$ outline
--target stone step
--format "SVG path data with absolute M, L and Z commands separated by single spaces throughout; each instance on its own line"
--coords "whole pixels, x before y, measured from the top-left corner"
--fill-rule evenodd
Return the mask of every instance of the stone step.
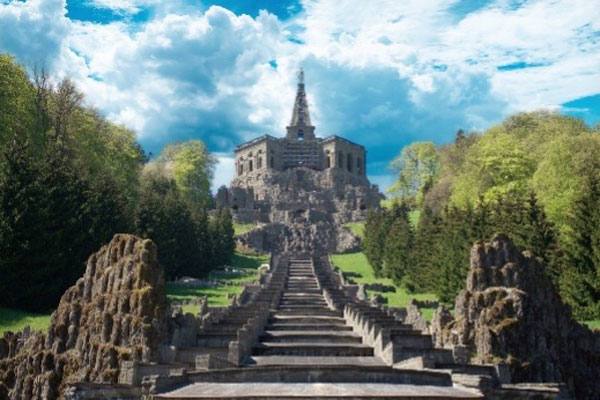
M 369 400 L 383 399 L 412 400 L 422 399 L 435 400 L 481 399 L 485 397 L 477 392 L 446 386 L 403 385 L 384 383 L 214 383 L 196 383 L 165 394 L 154 395 L 154 399 L 185 400 L 201 399 L 206 400 L 264 400 L 268 399 L 289 400 L 296 400 L 300 398 L 306 400 L 336 399 Z
M 366 367 L 381 366 L 386 367 L 386 373 L 389 369 L 386 364 L 378 357 L 346 357 L 324 356 L 320 357 L 300 356 L 251 356 L 248 362 L 249 365 L 264 366 L 292 366 L 296 367 L 305 366 L 309 366 L 313 372 L 318 368 L 322 370 L 325 367 L 334 367 L 338 368 L 342 366 L 349 366 L 356 369 Z M 353 377 L 352 380 L 362 379 L 366 376 L 362 375 L 359 377 Z M 336 381 L 340 381 L 340 377 L 336 377 Z
M 341 317 L 344 313 L 341 311 L 318 308 L 311 308 L 303 307 L 301 308 L 280 308 L 277 310 L 277 314 L 282 315 L 296 315 L 319 316 L 328 316 Z
M 194 383 L 203 382 L 273 382 L 300 383 L 319 382 L 323 383 L 330 382 L 392 383 L 399 384 L 410 384 L 452 386 L 452 380 L 450 375 L 447 371 L 394 369 L 382 364 L 382 361 L 374 357 L 364 357 L 365 362 L 361 362 L 361 357 L 322 357 L 328 363 L 321 363 L 321 358 L 307 357 L 262 357 L 263 361 L 269 358 L 296 362 L 301 361 L 306 363 L 296 365 L 292 364 L 284 367 L 279 367 L 272 365 L 247 364 L 247 367 L 239 369 L 226 369 L 207 371 L 188 371 L 187 374 L 190 382 Z M 311 358 L 313 363 L 308 365 Z M 361 368 L 358 374 L 357 367 Z
M 351 331 L 353 330 L 351 326 L 340 324 L 328 324 L 324 323 L 320 324 L 293 324 L 289 323 L 283 324 L 276 323 L 274 324 L 267 325 L 266 329 L 270 331 L 288 330 L 297 331 L 305 331 L 324 330 Z
M 287 302 L 284 304 L 280 303 L 278 310 L 289 309 L 304 309 L 308 311 L 306 312 L 313 311 L 326 311 L 331 310 L 326 304 L 322 305 L 313 303 L 305 303 Z
M 433 348 L 433 344 L 432 340 L 431 335 L 424 335 L 420 333 L 414 334 L 408 334 L 394 335 L 392 338 L 394 345 L 399 346 L 403 348 L 418 349 L 429 349 Z
M 429 348 L 431 349 L 413 348 L 407 348 L 403 348 L 395 349 L 394 354 L 394 359 L 397 361 L 405 360 L 416 357 L 424 357 L 432 361 L 436 365 L 446 365 L 453 364 L 454 360 L 453 358 L 452 351 L 447 349 Z
M 319 302 L 315 301 L 304 301 L 300 302 L 290 301 L 281 301 L 278 308 L 310 308 L 329 309 L 328 304 L 324 301 Z
M 317 342 L 309 343 L 291 343 L 269 342 L 261 342 L 254 347 L 252 351 L 252 355 L 258 355 L 267 356 L 271 355 L 306 356 L 312 356 L 316 357 L 327 356 L 373 356 L 373 347 L 361 344 Z
M 273 330 L 268 330 L 258 339 L 263 342 L 301 342 L 299 343 L 313 342 L 326 343 L 324 342 L 341 343 L 362 343 L 362 337 L 356 333 L 340 330 L 341 331 L 329 330 L 295 331 Z
M 307 315 L 292 315 L 286 314 L 276 313 L 272 315 L 269 321 L 270 323 L 285 324 L 336 324 L 334 323 L 345 325 L 346 323 L 345 319 L 341 317 L 337 316 L 329 316 Z

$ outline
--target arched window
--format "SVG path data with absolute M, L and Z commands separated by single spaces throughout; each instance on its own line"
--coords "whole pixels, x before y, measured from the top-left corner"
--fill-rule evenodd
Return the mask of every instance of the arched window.
M 353 165 L 352 162 L 353 162 L 352 155 L 353 154 L 349 153 L 347 155 L 347 164 L 346 162 L 347 170 L 350 172 L 352 172 Z
M 244 171 L 243 164 L 243 162 L 240 162 L 238 165 L 238 175 L 242 175 Z
M 338 153 L 338 168 L 343 168 L 343 154 L 340 150 Z
M 275 168 L 274 165 L 274 157 L 275 156 L 271 155 L 270 160 L 270 166 L 271 168 Z
M 252 172 L 253 170 L 253 161 L 251 158 L 249 161 L 249 172 Z
M 328 150 L 326 150 L 326 168 L 331 168 L 331 158 L 330 151 Z
M 262 167 L 262 158 L 260 155 L 257 159 L 257 169 L 261 169 Z

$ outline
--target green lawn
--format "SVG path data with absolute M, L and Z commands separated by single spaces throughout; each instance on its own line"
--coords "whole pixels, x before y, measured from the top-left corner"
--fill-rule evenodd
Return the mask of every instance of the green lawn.
M 600 320 L 593 320 L 589 321 L 583 321 L 582 323 L 586 325 L 590 328 L 594 330 L 600 330 Z
M 374 283 L 380 283 L 390 286 L 396 286 L 396 292 L 376 292 L 388 299 L 388 305 L 394 307 L 405 307 L 410 299 L 413 298 L 420 300 L 436 300 L 435 295 L 427 293 L 425 294 L 410 294 L 403 289 L 394 285 L 393 280 L 386 278 L 375 278 L 373 271 L 362 251 L 357 253 L 341 254 L 332 255 L 333 264 L 341 270 L 348 280 L 357 283 L 363 283 L 367 284 Z M 429 320 L 433 318 L 434 309 L 421 309 L 422 314 Z M 374 291 L 367 291 L 367 295 L 370 296 Z
M 241 253 L 236 251 L 232 257 L 231 261 L 230 266 L 236 268 L 253 269 L 257 269 L 261 264 L 265 264 L 269 262 L 270 257 L 268 254 L 258 255 L 254 255 Z
M 353 222 L 349 223 L 346 223 L 344 226 L 348 228 L 353 234 L 361 239 L 361 240 L 364 239 L 364 223 L 362 222 Z
M 50 314 L 38 314 L 9 309 L 0 307 L 0 336 L 7 331 L 17 332 L 28 326 L 35 330 L 40 330 L 44 331 L 50 326 Z
M 234 223 L 233 225 L 234 229 L 234 233 L 236 236 L 247 232 L 257 227 L 257 224 L 253 223 L 245 224 Z
M 246 270 L 241 274 L 227 274 L 219 272 L 210 272 L 209 279 L 223 283 L 219 286 L 203 288 L 183 287 L 171 284 L 167 284 L 166 291 L 168 300 L 186 300 L 202 296 L 207 296 L 209 306 L 225 306 L 229 305 L 231 301 L 229 295 L 238 294 L 242 291 L 244 284 L 249 283 L 258 279 L 258 272 L 255 270 L 262 264 L 269 263 L 269 255 L 251 255 L 235 252 L 230 263 L 230 267 Z M 184 313 L 197 313 L 198 309 L 198 305 L 186 305 L 182 307 Z

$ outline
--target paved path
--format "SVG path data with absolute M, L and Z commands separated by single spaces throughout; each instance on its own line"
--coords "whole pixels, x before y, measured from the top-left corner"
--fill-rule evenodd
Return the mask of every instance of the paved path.
M 370 383 L 197 383 L 172 392 L 167 396 L 160 396 L 165 399 L 308 399 L 312 398 L 327 399 L 337 398 L 342 399 L 430 399 L 482 399 L 483 396 L 451 387 Z

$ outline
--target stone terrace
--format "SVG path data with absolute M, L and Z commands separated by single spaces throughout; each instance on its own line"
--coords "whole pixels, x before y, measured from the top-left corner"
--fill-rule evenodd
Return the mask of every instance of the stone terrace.
M 272 257 L 270 272 L 261 279 L 261 284 L 247 287 L 244 295 L 234 301 L 230 307 L 205 309 L 197 316 L 177 316 L 171 320 L 169 345 L 161 345 L 159 362 L 130 361 L 122 363 L 119 385 L 87 384 L 73 384 L 65 395 L 66 399 L 182 399 L 422 399 L 565 399 L 560 386 L 510 385 L 504 369 L 494 366 L 471 365 L 455 361 L 464 358 L 450 350 L 434 348 L 431 336 L 423 333 L 404 321 L 405 312 L 356 300 L 356 286 L 346 284 L 342 276 L 331 268 L 327 257 L 318 257 L 277 255 Z
M 472 369 L 454 366 L 451 351 L 433 349 L 431 338 L 396 319 L 393 313 L 362 303 L 353 301 L 336 279 L 326 259 L 294 258 L 281 257 L 269 285 L 273 301 L 261 304 L 270 307 L 261 327 L 248 336 L 245 348 L 236 337 L 219 330 L 231 325 L 218 324 L 210 332 L 225 341 L 230 338 L 228 362 L 235 364 L 230 367 L 187 372 L 183 376 L 165 380 L 162 390 L 156 390 L 155 399 L 322 399 L 342 398 L 363 399 L 472 399 L 483 398 L 481 381 L 492 386 L 496 378 L 492 368 Z M 471 378 L 457 380 L 455 371 Z M 438 364 L 444 369 L 434 369 Z

